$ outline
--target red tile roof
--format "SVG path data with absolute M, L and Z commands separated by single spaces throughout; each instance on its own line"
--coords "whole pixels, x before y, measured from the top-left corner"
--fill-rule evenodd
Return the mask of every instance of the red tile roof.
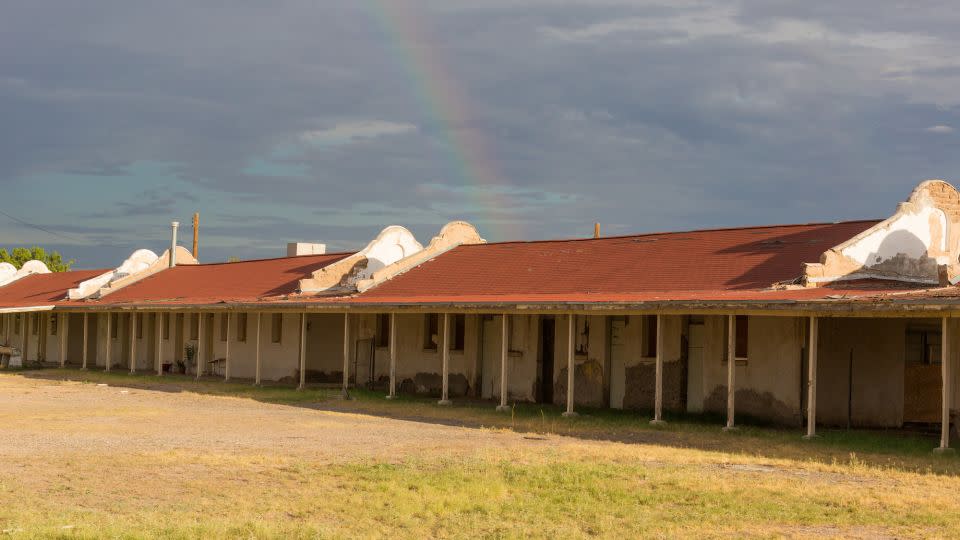
M 81 282 L 106 273 L 110 270 L 80 270 L 67 272 L 57 272 L 46 274 L 33 274 L 20 279 L 0 288 L 0 308 L 11 308 L 54 305 L 66 302 L 69 289 L 77 287 Z
M 479 302 L 485 299 L 494 302 L 560 301 L 583 302 L 678 300 L 690 299 L 809 297 L 824 293 L 792 291 L 759 291 L 777 282 L 791 280 L 801 275 L 803 262 L 818 262 L 822 253 L 878 223 L 873 220 L 822 224 L 786 225 L 652 234 L 594 239 L 498 243 L 459 246 L 351 300 L 362 303 Z
M 352 253 L 335 253 L 337 254 L 314 255 L 213 264 L 183 265 L 161 271 L 108 295 L 97 303 L 106 305 L 127 304 L 170 305 L 214 304 L 229 302 L 254 302 L 266 297 L 279 297 L 295 293 L 299 280 L 308 276 L 314 271 L 347 257 Z

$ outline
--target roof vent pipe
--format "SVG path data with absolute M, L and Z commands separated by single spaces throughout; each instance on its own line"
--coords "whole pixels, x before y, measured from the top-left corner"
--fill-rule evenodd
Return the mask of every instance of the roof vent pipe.
M 177 234 L 179 223 L 175 221 L 171 223 L 172 231 L 171 244 L 169 256 L 169 267 L 172 268 L 176 266 L 176 256 L 177 238 Z

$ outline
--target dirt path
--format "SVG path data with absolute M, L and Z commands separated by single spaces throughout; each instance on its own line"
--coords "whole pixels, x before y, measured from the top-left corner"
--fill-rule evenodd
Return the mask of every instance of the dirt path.
M 355 459 L 362 457 L 390 458 L 437 453 L 448 455 L 481 450 L 485 448 L 536 447 L 544 445 L 545 441 L 527 438 L 512 432 L 473 429 L 258 402 L 247 399 L 201 395 L 185 392 L 167 392 L 101 385 L 29 379 L 3 375 L 0 379 L 0 429 L 4 434 L 0 449 L 0 456 L 117 452 L 153 452 L 169 450 L 186 450 L 211 453 L 242 452 L 262 453 L 266 451 L 330 460 Z M 551 436 L 550 445 L 580 444 L 576 440 Z

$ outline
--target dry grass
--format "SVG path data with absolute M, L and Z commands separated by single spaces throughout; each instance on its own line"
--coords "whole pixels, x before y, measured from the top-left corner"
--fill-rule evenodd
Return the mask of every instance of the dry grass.
M 0 375 L 4 404 L 0 422 L 0 530 L 13 537 L 400 537 L 721 537 L 950 537 L 960 535 L 960 458 L 931 455 L 929 438 L 869 433 L 828 433 L 820 441 L 802 441 L 799 432 L 749 428 L 735 434 L 721 434 L 717 425 L 676 418 L 665 430 L 653 430 L 637 415 L 594 412 L 593 416 L 564 421 L 554 409 L 518 408 L 513 416 L 495 414 L 486 403 L 441 409 L 424 400 L 385 401 L 369 393 L 349 402 L 331 399 L 335 392 L 267 388 L 95 373 L 49 371 Z M 111 386 L 44 380 L 34 375 L 108 380 Z

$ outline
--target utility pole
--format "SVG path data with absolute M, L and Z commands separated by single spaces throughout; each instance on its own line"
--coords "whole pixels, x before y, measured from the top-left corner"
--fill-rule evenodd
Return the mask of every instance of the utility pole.
M 198 251 L 199 229 L 199 213 L 195 213 L 193 217 L 193 241 L 192 252 L 195 259 L 199 260 Z

